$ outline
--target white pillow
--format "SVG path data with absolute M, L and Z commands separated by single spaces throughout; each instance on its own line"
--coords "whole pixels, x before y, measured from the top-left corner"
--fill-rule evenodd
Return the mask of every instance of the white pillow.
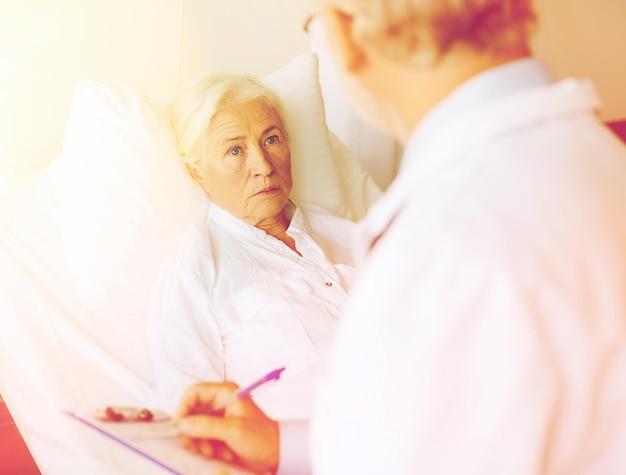
M 261 81 L 278 94 L 283 102 L 284 109 L 283 114 L 290 136 L 290 148 L 292 160 L 292 168 L 293 186 L 291 196 L 295 201 L 315 203 L 341 216 L 346 207 L 325 119 L 325 109 L 318 77 L 318 57 L 313 52 L 296 57 L 289 65 L 266 77 Z
M 152 105 L 152 101 L 124 86 L 87 81 L 80 84 L 75 92 L 60 157 L 62 174 L 62 230 L 65 255 L 84 310 L 142 315 L 146 311 L 151 286 L 163 259 L 181 232 L 205 207 L 207 198 L 197 183 L 191 179 L 176 152 L 172 136 L 166 126 L 162 111 Z M 345 202 L 325 122 L 324 107 L 317 75 L 318 62 L 315 54 L 309 53 L 296 58 L 288 65 L 263 80 L 279 94 L 284 104 L 285 120 L 291 136 L 293 191 L 293 199 L 315 203 L 337 213 L 345 213 L 349 208 Z
M 370 206 L 381 197 L 383 193 L 380 187 L 376 183 L 370 173 L 364 170 L 361 163 L 352 153 L 342 141 L 331 131 L 329 131 L 330 140 L 339 174 L 343 196 L 346 208 L 341 215 L 346 218 L 355 221 L 361 220 L 367 213 Z

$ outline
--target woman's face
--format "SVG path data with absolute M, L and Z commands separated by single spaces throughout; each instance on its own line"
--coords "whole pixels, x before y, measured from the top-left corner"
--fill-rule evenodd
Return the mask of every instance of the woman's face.
M 264 100 L 259 99 L 226 107 L 214 116 L 209 129 L 209 144 L 203 177 L 199 181 L 213 202 L 233 215 L 254 226 L 258 226 L 281 217 L 292 187 L 290 151 L 283 123 L 277 111 Z

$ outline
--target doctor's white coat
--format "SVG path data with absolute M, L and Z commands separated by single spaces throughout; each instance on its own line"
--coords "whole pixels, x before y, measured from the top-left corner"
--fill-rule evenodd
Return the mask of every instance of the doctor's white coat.
M 313 427 L 314 469 L 319 474 L 604 474 L 626 473 L 626 149 L 596 118 L 598 102 L 591 84 L 567 79 L 559 83 L 527 88 L 468 109 L 408 144 L 401 174 L 367 218 L 365 248 L 372 246 L 332 353 L 329 377 L 323 382 Z

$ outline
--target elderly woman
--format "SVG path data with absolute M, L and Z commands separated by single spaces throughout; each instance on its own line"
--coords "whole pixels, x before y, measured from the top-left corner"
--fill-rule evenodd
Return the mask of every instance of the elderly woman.
M 314 375 L 329 345 L 345 302 L 353 270 L 349 239 L 354 223 L 331 215 L 321 208 L 292 202 L 289 198 L 292 187 L 289 135 L 281 115 L 281 105 L 277 95 L 251 77 L 220 74 L 199 80 L 176 98 L 171 106 L 171 121 L 179 151 L 192 175 L 211 198 L 208 210 L 186 234 L 165 264 L 155 286 L 150 316 L 149 343 L 156 373 L 157 405 L 172 411 L 188 384 L 199 381 L 234 381 L 242 386 L 279 367 L 286 367 L 280 382 L 260 393 L 257 401 L 266 412 L 279 419 L 308 417 L 313 396 Z

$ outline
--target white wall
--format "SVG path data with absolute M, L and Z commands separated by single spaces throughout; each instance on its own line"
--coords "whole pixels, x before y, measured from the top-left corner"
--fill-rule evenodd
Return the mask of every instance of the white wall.
M 0 168 L 9 166 L 25 171 L 37 168 L 45 164 L 60 151 L 63 131 L 70 105 L 72 92 L 77 83 L 83 78 L 106 79 L 124 81 L 139 89 L 154 92 L 169 90 L 174 88 L 178 50 L 178 2 L 169 0 L 110 0 L 106 1 L 64 0 L 0 0 Z
M 139 91 L 151 94 L 171 94 L 177 85 L 205 73 L 222 70 L 263 75 L 285 64 L 297 54 L 309 49 L 303 26 L 311 0 L 0 0 L 0 168 L 10 167 L 24 172 L 42 167 L 59 153 L 73 89 L 81 79 L 105 79 L 124 82 Z M 606 105 L 604 120 L 626 118 L 626 0 L 537 0 L 543 18 L 537 41 L 537 50 L 559 77 L 571 75 L 593 78 Z
M 307 0 L 183 0 L 181 65 L 180 78 L 182 84 L 203 74 L 221 71 L 262 76 L 275 70 L 287 63 L 297 55 L 308 50 L 308 42 L 304 26 L 309 10 Z
M 28 171 L 43 167 L 60 152 L 64 127 L 70 107 L 72 91 L 82 79 L 101 79 L 125 82 L 139 92 L 151 94 L 172 94 L 179 80 L 183 82 L 206 72 L 224 70 L 262 75 L 278 68 L 309 47 L 302 27 L 307 13 L 307 1 L 301 0 L 0 0 L 0 167 Z
M 597 87 L 604 104 L 603 120 L 626 119 L 626 0 L 535 0 L 540 19 L 536 45 L 536 53 L 547 61 L 553 73 L 558 77 L 572 76 L 591 79 Z

